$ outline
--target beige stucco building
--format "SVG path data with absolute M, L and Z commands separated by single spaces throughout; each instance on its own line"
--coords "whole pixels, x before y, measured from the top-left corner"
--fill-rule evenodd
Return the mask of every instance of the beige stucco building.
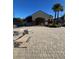
M 53 22 L 53 16 L 46 13 L 40 10 L 38 11 L 33 14 L 32 15 L 32 19 L 34 24 L 37 25 L 47 25 L 49 21 L 52 22 Z

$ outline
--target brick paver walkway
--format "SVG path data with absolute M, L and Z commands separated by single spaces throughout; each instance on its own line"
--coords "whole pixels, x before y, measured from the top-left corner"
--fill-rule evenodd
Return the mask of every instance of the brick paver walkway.
M 13 51 L 14 56 L 13 54 L 14 59 L 65 59 L 64 52 L 65 48 L 64 50 L 65 46 L 64 47 L 65 43 L 64 33 L 65 35 L 64 30 L 65 32 L 64 28 L 54 28 L 40 27 L 29 27 L 31 28 L 27 28 L 31 30 L 31 33 L 29 34 L 30 36 L 29 41 L 27 43 L 27 48 L 14 48 L 14 53 Z

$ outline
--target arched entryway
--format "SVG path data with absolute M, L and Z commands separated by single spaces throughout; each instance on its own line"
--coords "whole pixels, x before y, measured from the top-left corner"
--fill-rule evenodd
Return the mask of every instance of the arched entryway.
M 39 17 L 35 19 L 35 25 L 44 25 L 45 23 L 45 18 Z

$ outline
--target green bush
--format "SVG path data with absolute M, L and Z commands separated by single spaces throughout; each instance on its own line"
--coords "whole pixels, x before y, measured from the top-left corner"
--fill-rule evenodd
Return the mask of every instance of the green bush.
M 48 27 L 61 27 L 61 24 L 59 23 L 57 24 L 53 24 L 50 26 Z

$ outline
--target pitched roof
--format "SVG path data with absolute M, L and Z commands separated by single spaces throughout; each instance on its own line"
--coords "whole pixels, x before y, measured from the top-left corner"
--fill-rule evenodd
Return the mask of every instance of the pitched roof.
M 37 11 L 31 15 L 41 12 L 39 13 L 44 13 L 44 14 L 54 17 L 52 15 L 48 14 L 41 10 Z

